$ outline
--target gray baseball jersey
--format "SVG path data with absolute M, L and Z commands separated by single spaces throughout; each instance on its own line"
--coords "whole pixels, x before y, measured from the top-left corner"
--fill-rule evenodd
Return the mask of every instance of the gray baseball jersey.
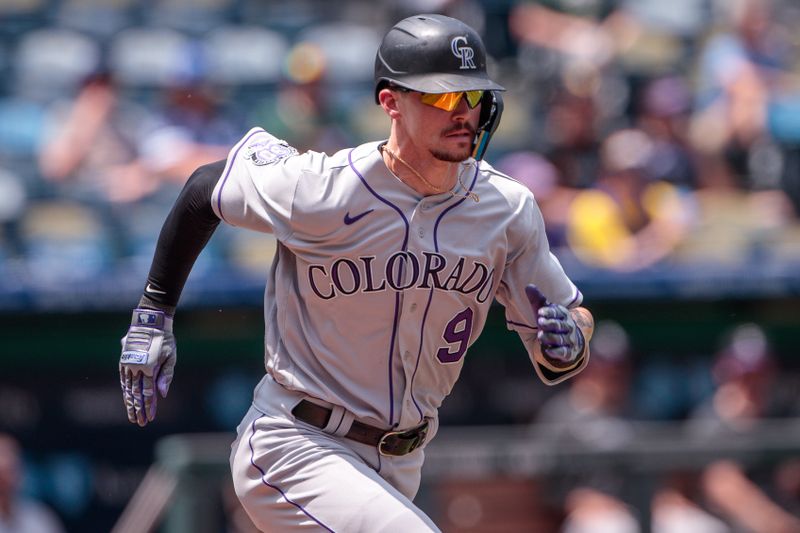
M 310 151 L 302 154 L 260 128 L 254 128 L 230 152 L 225 169 L 212 195 L 213 209 L 227 223 L 274 234 L 279 243 L 267 283 L 265 295 L 266 369 L 282 386 L 346 408 L 362 421 L 384 427 L 410 428 L 432 417 L 457 380 L 467 350 L 482 330 L 494 298 L 504 306 L 508 328 L 517 331 L 532 357 L 537 323 L 524 289 L 534 283 L 550 301 L 574 308 L 583 298 L 548 248 L 541 212 L 528 188 L 493 169 L 489 164 L 469 159 L 461 164 L 461 181 L 480 198 L 479 202 L 448 193 L 422 197 L 388 170 L 379 151 L 380 142 L 372 142 L 330 155 Z M 540 378 L 547 380 L 534 360 Z

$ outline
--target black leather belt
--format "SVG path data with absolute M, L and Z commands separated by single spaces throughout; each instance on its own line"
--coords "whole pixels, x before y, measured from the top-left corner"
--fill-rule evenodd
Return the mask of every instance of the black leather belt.
M 354 420 L 349 431 L 344 437 L 360 443 L 375 446 L 382 455 L 391 456 L 402 456 L 410 453 L 421 446 L 425 441 L 429 425 L 427 420 L 417 427 L 401 431 L 388 431 Z M 332 410 L 303 399 L 292 411 L 293 415 L 300 420 L 322 429 L 326 427 L 331 416 Z

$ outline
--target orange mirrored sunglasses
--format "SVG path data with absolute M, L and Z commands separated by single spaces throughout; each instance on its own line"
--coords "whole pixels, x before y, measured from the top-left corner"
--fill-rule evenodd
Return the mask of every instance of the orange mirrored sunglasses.
M 484 94 L 484 90 L 472 90 L 470 91 L 452 92 L 439 94 L 427 93 L 421 93 L 421 101 L 426 104 L 446 111 L 452 111 L 457 107 L 463 96 L 465 96 L 469 107 L 473 110 L 480 103 Z

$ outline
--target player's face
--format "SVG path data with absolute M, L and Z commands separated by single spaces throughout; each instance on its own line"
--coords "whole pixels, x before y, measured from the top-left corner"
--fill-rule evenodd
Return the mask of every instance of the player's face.
M 463 95 L 450 112 L 425 102 L 426 96 L 417 92 L 403 93 L 404 128 L 418 148 L 425 150 L 436 159 L 448 162 L 460 162 L 470 157 L 480 114 L 481 104 L 479 103 L 473 108 L 467 98 Z

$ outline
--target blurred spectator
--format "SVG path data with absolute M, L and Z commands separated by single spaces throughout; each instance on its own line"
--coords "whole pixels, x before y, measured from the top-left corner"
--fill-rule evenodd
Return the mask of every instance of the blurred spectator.
M 605 70 L 614 65 L 624 71 L 626 87 L 617 87 L 618 92 L 633 91 L 638 80 L 681 69 L 697 34 L 707 28 L 707 0 L 675 0 L 667 5 L 658 0 L 583 0 L 578 2 L 567 0 L 548 0 L 547 2 L 519 1 L 510 13 L 509 26 L 511 33 L 519 42 L 533 44 L 559 52 L 568 69 L 577 64 L 589 65 L 596 70 Z
M 226 147 L 230 145 L 240 132 L 241 127 L 223 114 L 223 95 L 221 91 L 199 80 L 188 80 L 181 83 L 172 84 L 162 89 L 159 100 L 155 103 L 154 108 L 163 118 L 166 124 L 184 131 L 186 136 L 195 144 L 196 151 L 204 157 L 213 157 Z
M 678 263 L 719 267 L 737 267 L 764 260 L 765 244 L 790 236 L 793 246 L 797 246 L 796 237 L 791 237 L 797 221 L 795 211 L 788 196 L 778 189 L 748 191 L 739 184 L 733 161 L 724 154 L 705 154 L 696 152 L 700 188 L 693 192 L 691 229 L 672 255 L 672 259 Z
M 493 166 L 500 171 L 514 177 L 529 188 L 534 195 L 545 220 L 546 230 L 550 246 L 557 255 L 560 249 L 566 246 L 566 232 L 568 208 L 573 198 L 578 192 L 578 188 L 563 186 L 559 170 L 548 160 L 542 156 L 532 151 L 517 151 L 506 155 L 497 160 Z
M 98 277 L 130 268 L 145 268 L 156 242 L 150 226 L 170 208 L 168 201 L 198 165 L 226 158 L 236 127 L 220 114 L 221 102 L 216 94 L 199 79 L 191 76 L 176 76 L 153 86 L 134 87 L 108 71 L 90 76 L 72 100 L 58 100 L 51 105 L 47 134 L 38 151 L 38 168 L 47 187 L 23 218 L 20 230 L 29 270 L 35 283 L 62 283 Z M 220 251 L 215 248 L 206 256 L 209 265 L 217 262 Z M 89 260 L 74 262 L 74 256 L 85 256 Z
M 700 524 L 716 523 L 712 531 L 745 530 L 759 533 L 790 532 L 800 531 L 800 519 L 781 506 L 786 499 L 797 505 L 797 483 L 781 483 L 787 476 L 797 472 L 796 460 L 778 466 L 775 472 L 763 469 L 752 471 L 734 460 L 722 459 L 709 464 L 701 473 L 697 482 L 674 477 L 671 485 L 660 492 L 654 501 L 653 514 L 658 531 L 699 530 Z M 778 368 L 765 333 L 757 324 L 741 324 L 734 329 L 716 357 L 712 370 L 717 386 L 711 398 L 699 406 L 687 422 L 688 435 L 701 439 L 728 439 L 752 429 L 759 421 L 793 414 L 792 396 L 786 397 L 778 379 Z
M 557 3 L 561 10 L 545 6 L 537 2 L 520 3 L 510 14 L 509 25 L 511 32 L 518 40 L 554 49 L 577 60 L 587 62 L 599 67 L 612 60 L 615 53 L 615 44 L 613 35 L 608 26 L 595 19 L 602 18 L 610 21 L 603 2 L 584 2 L 574 11 L 570 11 L 569 2 Z
M 518 65 L 527 82 L 532 85 L 530 93 L 536 101 L 533 119 L 542 126 L 533 129 L 534 140 L 542 152 L 558 168 L 564 186 L 582 188 L 592 186 L 597 179 L 598 151 L 603 130 L 623 112 L 628 91 L 620 78 L 614 61 L 615 49 L 614 38 L 608 27 L 594 19 L 606 16 L 606 9 L 597 2 L 575 3 L 557 2 L 559 9 L 529 2 L 517 5 L 509 15 L 509 31 L 519 44 Z
M 319 79 L 312 80 L 286 83 L 281 86 L 273 99 L 266 99 L 258 110 L 258 121 L 277 136 L 286 140 L 301 149 L 313 146 L 317 150 L 332 154 L 348 145 L 351 133 L 340 125 L 346 123 L 347 118 L 339 115 L 349 108 L 335 105 L 332 99 L 331 89 Z M 301 54 L 314 53 L 310 50 L 299 50 Z
M 605 139 L 600 149 L 601 159 L 601 173 L 594 188 L 583 190 L 570 205 L 567 237 L 573 252 L 587 265 L 622 271 L 633 271 L 650 267 L 667 257 L 681 241 L 688 229 L 689 217 L 685 201 L 676 187 L 664 181 L 655 181 L 646 173 L 654 148 L 652 139 L 639 129 L 623 129 L 612 134 Z
M 796 459 L 779 464 L 774 471 L 761 465 L 753 470 L 726 459 L 714 462 L 698 474 L 677 470 L 665 473 L 665 486 L 656 491 L 652 503 L 651 530 L 657 533 L 750 531 L 759 533 L 800 531 L 800 520 L 786 509 L 797 509 L 800 492 L 796 475 L 800 468 Z M 580 442 L 595 448 L 611 450 L 634 439 L 638 417 L 632 397 L 632 379 L 629 340 L 624 330 L 615 322 L 601 321 L 591 342 L 592 362 L 567 390 L 558 393 L 542 407 L 534 429 L 540 437 L 558 443 Z M 718 385 L 712 397 L 692 414 L 686 425 L 689 437 L 697 439 L 728 439 L 753 428 L 755 424 L 767 418 L 792 415 L 797 394 L 780 386 L 778 370 L 763 330 L 754 324 L 743 324 L 733 330 L 713 365 L 713 373 Z M 612 467 L 608 469 L 597 468 L 581 476 L 562 476 L 551 484 L 554 494 L 562 494 L 565 518 L 561 531 L 576 532 L 612 531 L 640 531 L 642 517 L 637 515 L 634 505 L 642 495 L 629 492 L 625 475 Z
M 644 85 L 636 116 L 636 125 L 652 139 L 652 151 L 647 163 L 647 172 L 652 178 L 669 182 L 684 190 L 696 189 L 697 179 L 695 172 L 695 163 L 689 142 L 688 134 L 692 95 L 685 79 L 677 75 L 665 75 L 648 80 Z
M 154 114 L 153 110 L 126 98 L 109 75 L 99 74 L 89 79 L 67 109 L 55 109 L 50 138 L 45 140 L 39 154 L 39 166 L 43 177 L 54 183 L 69 185 L 61 188 L 63 195 L 125 203 L 136 201 L 154 193 L 165 182 L 182 183 L 197 165 L 224 158 L 227 152 L 225 147 L 196 142 L 192 133 L 186 127 L 192 124 L 186 114 L 197 111 L 208 112 L 206 107 L 184 107 L 185 113 L 180 116 L 181 124 L 170 124 L 165 117 Z M 194 101 L 188 98 L 176 100 L 173 95 L 172 104 L 186 104 Z M 208 122 L 208 117 L 200 117 L 200 127 Z
M 627 2 L 612 5 L 605 2 L 554 2 L 546 7 L 537 3 L 521 3 L 511 12 L 509 27 L 522 46 L 531 45 L 556 52 L 554 70 L 544 61 L 532 68 L 534 79 L 557 79 L 550 89 L 554 96 L 542 102 L 544 153 L 557 166 L 565 185 L 582 189 L 570 204 L 566 220 L 568 246 L 581 262 L 591 267 L 629 272 L 649 268 L 668 258 L 684 237 L 691 221 L 689 190 L 694 184 L 693 159 L 685 140 L 691 100 L 688 86 L 679 75 L 655 77 L 652 82 L 639 79 L 652 71 L 665 41 L 647 39 L 655 34 L 653 8 Z M 658 60 L 666 67 L 676 65 L 675 51 Z M 657 31 L 666 34 L 665 23 Z M 645 88 L 639 98 L 639 85 Z
M 60 533 L 64 531 L 63 527 L 55 513 L 40 503 L 27 498 L 21 495 L 22 471 L 21 450 L 19 444 L 15 438 L 8 434 L 0 433 L 0 533 Z
M 534 119 L 541 123 L 541 150 L 557 167 L 565 185 L 583 188 L 594 187 L 606 194 L 580 195 L 572 208 L 580 209 L 581 219 L 569 234 L 576 255 L 589 266 L 622 271 L 642 270 L 669 258 L 685 264 L 737 267 L 769 255 L 787 261 L 797 257 L 789 250 L 796 241 L 796 206 L 800 206 L 800 174 L 792 157 L 800 143 L 800 87 L 792 70 L 797 48 L 788 30 L 791 13 L 788 3 L 769 0 L 740 0 L 702 5 L 699 0 L 685 0 L 666 8 L 658 2 L 556 2 L 518 2 L 509 15 L 509 31 L 519 44 L 519 64 L 538 101 Z M 638 174 L 643 178 L 638 187 L 623 184 L 619 170 L 609 169 L 607 152 L 613 134 L 604 142 L 605 132 L 632 127 L 648 137 Z M 633 192 L 634 188 L 653 191 L 647 195 Z M 686 59 L 699 56 L 696 65 Z
M 630 399 L 632 380 L 632 368 L 630 339 L 624 328 L 614 321 L 605 320 L 598 322 L 591 342 L 591 364 L 571 382 L 568 388 L 560 391 L 541 407 L 536 423 L 546 425 L 549 436 L 583 442 L 599 448 L 613 448 L 631 436 L 630 424 L 634 416 Z
M 688 429 L 695 435 L 718 435 L 722 433 L 732 434 L 748 430 L 761 419 L 791 415 L 791 397 L 786 397 L 777 378 L 778 367 L 764 330 L 756 324 L 743 324 L 735 327 L 728 335 L 713 364 L 712 373 L 716 386 L 713 395 L 690 415 Z
M 353 60 L 356 50 L 361 54 L 379 45 L 372 42 L 373 34 L 368 28 L 342 23 L 338 25 L 332 24 L 325 26 L 312 27 L 298 37 L 299 42 L 289 49 L 284 60 L 285 76 L 274 91 L 259 91 L 252 98 L 254 104 L 250 118 L 270 132 L 301 150 L 310 148 L 327 153 L 333 153 L 350 145 L 355 136 L 366 132 L 359 132 L 359 121 L 373 127 L 382 123 L 382 117 L 374 116 L 373 94 L 365 88 L 363 68 L 356 68 L 355 63 L 363 66 L 363 61 Z M 359 106 L 367 107 L 361 117 Z M 350 34 L 347 40 L 343 39 L 342 33 Z
M 778 103 L 800 98 L 800 89 L 793 72 L 797 46 L 792 40 L 791 31 L 781 19 L 785 6 L 771 0 L 738 0 L 719 4 L 722 24 L 708 38 L 699 51 L 697 65 L 697 90 L 691 128 L 692 139 L 696 150 L 706 158 L 721 157 L 728 162 L 734 185 L 747 190 L 781 190 L 783 177 L 787 170 L 783 141 L 796 142 L 798 133 L 797 105 L 782 106 Z M 782 126 L 775 130 L 774 109 L 780 109 Z M 701 172 L 700 177 L 715 176 L 714 172 Z
M 784 82 L 790 66 L 790 37 L 773 19 L 773 0 L 737 0 L 718 4 L 722 12 L 723 26 L 711 35 L 700 51 L 698 63 L 697 116 L 698 140 L 705 149 L 747 150 L 754 141 L 766 133 L 767 103 Z
M 776 17 L 780 4 L 771 0 L 738 0 L 733 2 L 717 3 L 720 26 L 713 29 L 698 53 L 694 110 L 690 121 L 689 138 L 697 165 L 698 190 L 695 196 L 697 208 L 693 230 L 676 254 L 676 261 L 712 265 L 739 266 L 764 259 L 764 242 L 781 241 L 797 220 L 796 208 L 782 183 L 782 175 L 793 170 L 786 168 L 785 150 L 771 132 L 769 113 L 772 102 L 783 97 L 791 88 L 792 48 L 790 36 Z
M 596 182 L 599 162 L 598 113 L 595 100 L 589 95 L 583 94 L 577 95 L 565 90 L 555 95 L 544 114 L 543 122 L 545 153 L 558 169 L 562 184 L 568 187 L 579 188 L 589 187 Z
M 634 421 L 636 417 L 631 399 L 633 374 L 631 346 L 627 331 L 619 324 L 612 321 L 599 321 L 591 342 L 591 361 L 585 370 L 571 381 L 568 389 L 559 392 L 543 405 L 533 427 L 537 435 L 557 443 L 579 442 L 595 449 L 611 450 L 624 445 L 634 438 Z M 561 479 L 558 484 L 564 484 L 566 493 L 562 502 L 566 515 L 561 531 L 571 533 L 588 533 L 598 531 L 611 531 L 623 533 L 640 531 L 639 518 L 631 505 L 625 502 L 629 497 L 623 475 L 611 468 L 597 468 L 571 479 Z
M 530 55 L 530 47 L 551 51 L 543 56 L 544 60 L 522 65 L 523 70 L 530 70 L 534 79 L 559 79 L 561 86 L 555 90 L 593 99 L 596 108 L 591 126 L 598 134 L 609 128 L 630 125 L 629 115 L 636 110 L 630 107 L 640 84 L 648 78 L 679 69 L 684 46 L 680 34 L 688 31 L 687 26 L 698 25 L 696 0 L 684 0 L 673 2 L 665 9 L 662 2 L 647 0 L 610 2 L 602 0 L 574 2 L 556 0 L 551 2 L 521 2 L 512 10 L 509 20 L 510 31 L 520 44 L 520 57 Z M 672 18 L 664 17 L 667 10 Z
M 627 505 L 621 500 L 609 495 L 603 491 L 584 487 L 578 487 L 571 491 L 565 503 L 566 521 L 561 529 L 561 533 L 595 533 L 599 531 L 605 531 L 617 533 L 637 533 L 643 530 L 633 508 Z

